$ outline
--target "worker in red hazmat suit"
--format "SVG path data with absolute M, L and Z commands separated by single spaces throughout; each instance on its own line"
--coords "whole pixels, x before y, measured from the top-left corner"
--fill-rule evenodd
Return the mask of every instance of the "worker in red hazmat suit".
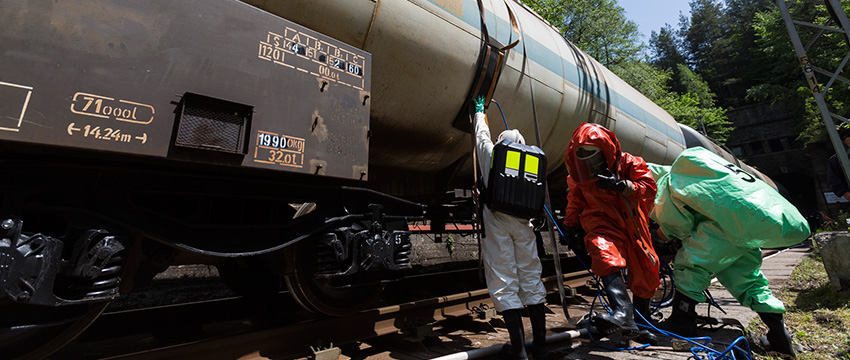
M 659 260 L 652 245 L 648 224 L 648 217 L 656 192 L 656 184 L 643 159 L 621 151 L 620 145 L 614 133 L 599 124 L 582 123 L 574 132 L 565 154 L 564 160 L 569 172 L 567 181 L 569 189 L 564 223 L 566 238 L 573 237 L 582 229 L 586 232 L 583 241 L 592 260 L 592 272 L 601 277 L 611 309 L 611 314 L 593 315 L 591 323 L 600 334 L 609 335 L 618 331 L 627 338 L 634 338 L 643 343 L 657 344 L 657 338 L 649 331 L 639 331 L 634 318 L 650 320 L 650 300 L 659 285 Z M 629 286 L 633 294 L 633 301 L 629 301 L 625 283 L 620 274 L 620 269 L 628 267 Z M 641 313 L 642 317 L 632 311 Z
M 697 336 L 695 304 L 706 301 L 704 290 L 710 286 L 713 276 L 743 305 L 755 311 L 770 330 L 762 341 L 773 350 L 791 356 L 796 356 L 790 335 L 784 325 L 783 314 L 786 310 L 783 303 L 772 294 L 767 279 L 761 271 L 762 257 L 761 248 L 790 246 L 802 242 L 811 234 L 808 223 L 795 207 L 769 185 L 706 149 L 695 147 L 684 150 L 670 166 L 648 164 L 659 190 L 650 216 L 659 224 L 658 234 L 663 239 L 681 238 L 682 244 L 674 259 L 674 280 L 676 288 L 671 315 L 659 327 L 685 337 Z
M 532 326 L 533 344 L 533 356 L 535 360 L 544 360 L 547 356 L 545 345 L 545 301 L 546 291 L 541 279 L 542 265 L 538 257 L 534 235 L 529 219 L 491 210 L 489 206 L 484 206 L 482 218 L 485 235 L 480 242 L 488 291 L 496 309 L 503 315 L 511 340 L 510 357 L 516 359 L 528 359 L 524 345 L 525 341 L 524 330 L 520 311 L 525 307 L 528 311 Z M 485 188 L 490 185 L 488 181 L 494 146 L 484 111 L 484 96 L 479 96 L 474 100 L 475 110 L 474 120 L 476 141 L 476 150 Z M 498 138 L 499 142 L 507 140 L 524 145 L 525 140 L 516 129 L 502 131 Z

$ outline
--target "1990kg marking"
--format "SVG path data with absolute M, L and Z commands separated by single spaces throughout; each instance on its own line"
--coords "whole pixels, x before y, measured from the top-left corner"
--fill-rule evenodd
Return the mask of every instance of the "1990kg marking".
M 254 162 L 280 165 L 290 167 L 303 168 L 304 159 L 305 139 L 264 131 L 258 131 L 254 156 Z

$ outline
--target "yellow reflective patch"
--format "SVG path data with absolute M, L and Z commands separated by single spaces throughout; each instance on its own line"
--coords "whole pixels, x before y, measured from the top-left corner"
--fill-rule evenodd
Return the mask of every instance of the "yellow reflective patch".
M 521 153 L 520 152 L 512 151 L 507 151 L 506 158 L 506 168 L 517 170 L 519 170 L 520 164 L 520 157 Z
M 538 174 L 539 160 L 540 159 L 530 154 L 526 154 L 525 165 L 525 173 L 530 173 L 536 175 Z

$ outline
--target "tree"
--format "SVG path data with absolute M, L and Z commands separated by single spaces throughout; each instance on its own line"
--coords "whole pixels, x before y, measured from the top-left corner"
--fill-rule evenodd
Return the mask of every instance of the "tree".
M 814 103 L 814 99 L 806 82 L 785 28 L 785 25 L 777 8 L 756 13 L 754 26 L 758 48 L 773 59 L 774 67 L 765 83 L 751 87 L 746 95 L 753 100 L 765 100 L 780 101 L 794 105 L 804 114 L 806 121 L 797 139 L 805 144 L 826 141 L 825 129 L 820 111 Z M 831 71 L 837 69 L 850 49 L 847 38 L 837 32 L 824 32 L 819 40 L 808 47 L 806 52 L 811 63 Z M 850 86 L 842 82 L 835 82 L 829 90 L 823 93 L 825 101 L 832 106 L 831 111 L 847 117 L 850 113 Z M 812 19 L 815 24 L 834 26 L 823 5 L 807 3 L 797 3 L 789 9 L 794 19 Z M 797 26 L 801 39 L 812 39 L 819 31 L 812 28 Z M 850 8 L 850 0 L 842 0 L 841 4 L 846 9 Z M 820 76 L 818 82 L 822 87 L 825 83 L 826 77 Z
M 680 24 L 683 29 L 679 34 L 674 33 L 672 26 L 667 25 L 657 34 L 653 32 L 651 42 L 654 55 L 653 61 L 661 67 L 656 67 L 640 59 L 641 46 L 636 46 L 638 35 L 636 24 L 625 18 L 624 11 L 615 0 L 524 0 L 527 5 L 560 30 L 565 37 L 668 112 L 679 122 L 698 129 L 705 128 L 707 135 L 722 144 L 733 129 L 726 116 L 726 110 L 715 105 L 717 96 L 712 92 L 704 78 L 684 65 L 685 60 L 682 36 L 692 30 L 702 30 L 712 16 L 719 17 L 719 6 L 712 0 L 692 0 L 692 8 L 698 5 L 716 12 L 704 11 L 706 19 L 691 23 L 684 16 L 680 16 Z M 706 38 L 715 40 L 700 40 L 696 37 L 690 37 L 691 45 L 696 45 L 698 40 L 705 42 L 694 49 L 709 52 L 722 32 Z M 722 30 L 718 25 L 716 30 Z
M 683 64 L 677 64 L 677 70 L 675 74 L 677 78 L 677 82 L 682 87 L 683 91 L 681 93 L 691 94 L 698 102 L 698 106 L 705 108 L 710 108 L 715 106 L 715 100 L 716 96 L 711 90 L 708 84 L 700 76 L 696 74 Z
M 695 96 L 689 93 L 685 93 L 661 99 L 656 103 L 676 119 L 676 121 L 700 131 L 704 128 L 707 136 L 713 139 L 720 144 L 724 144 L 730 134 L 734 129 L 731 122 L 727 121 L 726 110 L 720 107 L 703 108 L 699 106 L 700 100 Z
M 728 50 L 726 35 L 726 28 L 724 23 L 723 12 L 719 3 L 714 0 L 692 0 L 690 3 L 691 17 L 686 29 L 682 29 L 684 33 L 684 45 L 687 50 L 689 64 L 698 72 L 702 73 L 710 70 L 715 67 L 712 63 L 723 57 Z
M 795 102 L 800 103 L 796 89 L 801 85 L 801 69 L 791 42 L 788 36 L 782 16 L 777 8 L 773 8 L 754 15 L 753 27 L 755 35 L 756 52 L 765 54 L 765 58 L 769 58 L 772 66 L 768 67 L 762 77 L 764 80 L 758 84 L 754 85 L 747 90 L 747 99 L 752 101 Z
M 670 90 L 668 84 L 671 77 L 671 72 L 666 70 L 661 69 L 646 62 L 632 62 L 611 67 L 610 70 L 642 94 L 656 103 L 659 99 L 673 95 Z
M 777 8 L 774 0 L 726 0 L 725 22 L 730 28 L 726 35 L 729 39 L 729 52 L 727 56 L 726 69 L 719 69 L 718 73 L 722 78 L 721 85 L 726 87 L 720 102 L 727 106 L 736 106 L 746 102 L 746 93 L 747 89 L 768 80 L 767 75 L 775 65 L 774 60 L 768 57 L 765 53 L 758 50 L 756 42 L 756 33 L 754 24 L 755 16 L 759 12 Z
M 640 58 L 643 49 L 637 25 L 633 21 L 626 19 L 624 9 L 618 5 L 617 0 L 578 0 L 574 1 L 560 0 L 524 0 L 523 2 L 561 31 L 561 35 L 601 63 L 607 67 L 632 61 L 636 61 Z
M 650 49 L 650 57 L 652 64 L 662 69 L 667 70 L 675 69 L 677 64 L 684 64 L 685 58 L 681 51 L 681 42 L 670 24 L 666 24 L 657 33 L 653 30 L 651 33 L 649 49 Z
M 610 69 L 617 75 L 666 111 L 678 122 L 701 131 L 704 127 L 707 136 L 715 140 L 720 144 L 724 144 L 734 128 L 727 118 L 725 109 L 714 105 L 715 94 L 711 92 L 707 83 L 683 64 L 678 64 L 676 71 L 660 69 L 646 62 L 641 62 L 615 66 Z M 685 91 L 680 93 L 671 90 L 669 84 L 674 76 L 680 76 L 678 82 L 684 85 Z
M 728 31 L 729 24 L 720 3 L 715 0 L 692 0 L 690 4 L 691 10 L 691 16 L 689 21 L 681 23 L 682 27 L 680 30 L 689 65 L 694 71 L 702 76 L 717 93 L 723 91 L 724 95 L 728 95 L 725 80 L 730 78 L 726 72 L 732 70 L 729 66 L 729 54 L 733 52 Z

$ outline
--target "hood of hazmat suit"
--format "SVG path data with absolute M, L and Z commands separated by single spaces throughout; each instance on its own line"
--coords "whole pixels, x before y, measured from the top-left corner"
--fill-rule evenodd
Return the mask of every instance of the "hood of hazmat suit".
M 799 244 L 811 234 L 807 221 L 797 209 L 771 186 L 700 146 L 684 150 L 671 166 L 648 164 L 657 185 L 657 194 L 651 217 L 658 222 L 662 230 L 668 237 L 685 238 L 700 229 L 695 228 L 699 220 L 709 220 L 722 235 L 739 246 L 751 248 L 781 247 Z
M 616 174 L 620 168 L 618 162 L 621 152 L 620 145 L 615 135 L 605 127 L 595 124 L 582 123 L 574 132 L 565 154 L 564 161 L 573 180 L 579 183 L 585 183 L 593 180 L 593 176 L 604 166 L 609 171 Z M 603 155 L 604 163 L 600 164 L 599 155 Z M 594 150 L 602 152 L 597 154 Z
M 521 144 L 525 144 L 525 139 L 517 129 L 513 129 L 503 131 L 499 134 L 497 142 L 500 142 L 504 140 L 509 140 L 513 142 Z

